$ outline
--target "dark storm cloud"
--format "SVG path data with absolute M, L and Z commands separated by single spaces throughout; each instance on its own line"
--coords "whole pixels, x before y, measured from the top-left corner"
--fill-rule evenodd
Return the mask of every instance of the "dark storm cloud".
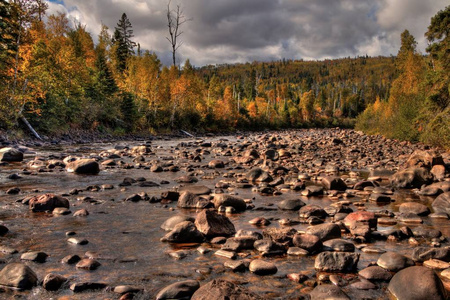
M 181 3 L 186 17 L 193 19 L 184 25 L 181 39 L 184 43 L 179 52 L 180 63 L 188 57 L 194 65 L 241 62 L 257 60 L 274 60 L 284 58 L 303 59 L 318 59 L 362 55 L 395 55 L 399 48 L 401 32 L 406 28 L 414 35 L 419 43 L 419 49 L 423 50 L 426 44 L 423 36 L 432 16 L 445 7 L 446 0 L 268 0 L 178 0 L 172 0 L 172 8 Z M 166 1 L 156 0 L 64 0 L 64 7 L 51 3 L 51 12 L 57 9 L 65 9 L 69 15 L 84 24 L 95 35 L 99 33 L 101 21 L 110 27 L 111 32 L 124 11 L 127 14 L 133 26 L 136 41 L 140 43 L 142 48 L 155 51 L 165 63 L 169 63 L 170 45 L 165 38 L 167 36 Z

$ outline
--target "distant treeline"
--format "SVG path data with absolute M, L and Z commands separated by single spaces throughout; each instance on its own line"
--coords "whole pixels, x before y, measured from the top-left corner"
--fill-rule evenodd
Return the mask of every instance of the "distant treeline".
M 287 60 L 230 65 L 226 64 L 194 68 L 187 59 L 183 67 L 162 65 L 156 54 L 141 50 L 139 44 L 133 40 L 132 24 L 124 13 L 111 34 L 104 24 L 95 45 L 91 35 L 81 23 L 72 28 L 65 14 L 46 16 L 47 3 L 43 0 L 25 1 L 0 1 L 0 16 L 2 20 L 0 42 L 0 128 L 13 131 L 23 126 L 21 120 L 27 119 L 38 132 L 49 134 L 59 134 L 74 130 L 85 130 L 119 134 L 133 132 L 150 133 L 180 129 L 199 131 L 221 131 L 244 129 L 352 126 L 373 134 L 383 134 L 389 137 L 412 140 L 422 140 L 429 143 L 450 147 L 449 76 L 449 8 L 439 12 L 433 19 L 426 35 L 430 43 L 427 57 L 417 53 L 415 39 L 406 31 L 401 35 L 402 45 L 396 57 L 359 57 L 317 61 Z

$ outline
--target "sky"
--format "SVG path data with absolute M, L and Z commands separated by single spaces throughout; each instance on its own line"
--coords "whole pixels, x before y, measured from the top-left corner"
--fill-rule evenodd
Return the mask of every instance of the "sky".
M 413 35 L 418 43 L 418 50 L 424 53 L 427 43 L 424 35 L 430 23 L 431 17 L 448 5 L 448 0 L 171 0 L 171 9 L 180 5 L 188 21 L 181 26 L 183 33 L 180 37 L 183 44 L 177 52 L 177 63 L 182 65 L 187 58 L 196 67 L 212 64 L 239 63 L 288 59 L 320 60 L 331 58 L 352 57 L 365 55 L 374 56 L 383 56 L 396 55 L 400 46 L 400 35 L 406 28 Z M 66 13 L 71 21 L 83 24 L 96 41 L 102 23 L 108 26 L 112 34 L 122 13 L 126 13 L 132 25 L 134 33 L 134 41 L 140 43 L 142 49 L 155 52 L 164 64 L 169 65 L 171 61 L 171 44 L 167 41 L 168 31 L 166 14 L 168 1 L 160 0 L 50 0 L 48 14 L 60 12 Z

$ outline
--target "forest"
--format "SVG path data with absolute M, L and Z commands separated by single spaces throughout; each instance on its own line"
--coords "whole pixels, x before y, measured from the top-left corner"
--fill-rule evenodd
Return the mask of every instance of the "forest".
M 133 41 L 133 26 L 125 13 L 118 17 L 117 25 L 111 29 L 104 25 L 99 35 L 95 39 L 82 23 L 71 26 L 66 14 L 46 15 L 47 5 L 43 0 L 0 1 L 0 130 L 28 134 L 27 123 L 40 134 L 50 136 L 78 130 L 119 135 L 134 133 L 146 134 L 165 133 L 180 129 L 196 132 L 227 132 L 239 129 L 248 130 L 319 127 L 346 127 L 401 140 L 418 141 L 450 149 L 450 36 L 450 6 L 440 11 L 431 19 L 426 35 L 429 45 L 425 54 L 418 52 L 415 38 L 406 29 L 400 36 L 401 46 L 396 56 L 386 57 L 372 57 L 364 56 L 314 61 L 284 59 L 271 62 L 250 62 L 243 64 L 224 64 L 193 67 L 187 59 L 183 65 L 164 66 L 155 53 L 140 48 L 139 41 Z

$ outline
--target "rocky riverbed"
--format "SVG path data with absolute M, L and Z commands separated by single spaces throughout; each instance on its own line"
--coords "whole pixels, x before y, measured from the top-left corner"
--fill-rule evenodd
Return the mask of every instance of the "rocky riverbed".
M 233 136 L 174 139 L 168 138 L 74 145 L 59 143 L 45 144 L 5 144 L 0 151 L 0 298 L 48 299 L 326 299 L 448 299 L 450 284 L 450 171 L 450 153 L 422 145 L 390 140 L 377 136 L 367 136 L 352 130 L 328 129 L 273 132 Z

